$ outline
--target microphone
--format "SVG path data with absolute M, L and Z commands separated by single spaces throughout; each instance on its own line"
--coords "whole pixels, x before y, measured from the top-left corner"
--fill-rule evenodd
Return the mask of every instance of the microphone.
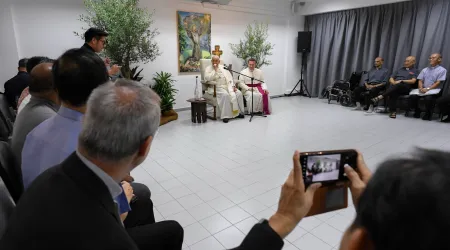
M 196 76 L 196 79 L 198 79 L 198 76 Z
M 226 65 L 224 65 L 224 69 L 229 71 L 230 70 L 228 66 Z

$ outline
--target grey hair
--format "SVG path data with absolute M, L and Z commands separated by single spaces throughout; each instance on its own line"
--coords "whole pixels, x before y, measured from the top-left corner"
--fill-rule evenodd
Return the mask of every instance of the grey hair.
M 100 86 L 93 91 L 87 103 L 87 110 L 84 118 L 82 130 L 79 137 L 79 144 L 86 152 L 89 156 L 108 161 L 118 161 L 123 160 L 137 153 L 140 147 L 149 136 L 154 136 L 156 133 L 160 124 L 161 113 L 159 96 L 147 86 L 134 81 L 121 79 L 114 82 L 109 82 Z
M 213 55 L 211 58 L 211 60 L 218 59 L 220 60 L 220 57 L 216 55 Z

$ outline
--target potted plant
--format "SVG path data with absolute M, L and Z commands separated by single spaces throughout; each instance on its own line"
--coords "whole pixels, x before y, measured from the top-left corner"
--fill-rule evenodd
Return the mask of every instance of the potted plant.
M 173 106 L 175 103 L 175 96 L 178 90 L 174 88 L 173 84 L 177 81 L 173 79 L 173 78 L 171 73 L 165 72 L 161 72 L 155 74 L 153 78 L 154 83 L 151 87 L 161 98 L 161 126 L 171 121 L 178 119 L 178 114 L 173 110 Z
M 151 29 L 153 23 L 152 14 L 147 9 L 139 7 L 139 0 L 84 0 L 87 14 L 81 14 L 79 20 L 85 23 L 90 27 L 96 27 L 107 31 L 109 35 L 107 39 L 108 43 L 103 52 L 104 56 L 109 57 L 112 63 L 122 66 L 121 73 L 124 78 L 136 80 L 132 78 L 143 79 L 135 76 L 137 68 L 132 72 L 132 65 L 139 63 L 147 63 L 155 60 L 157 56 L 161 55 L 158 44 L 153 40 L 159 33 L 157 29 Z M 78 36 L 82 37 L 84 35 L 73 32 Z
M 260 68 L 264 66 L 272 64 L 270 60 L 266 59 L 266 57 L 272 55 L 272 51 L 275 45 L 268 42 L 268 23 L 256 22 L 253 25 L 249 24 L 246 31 L 244 35 L 245 39 L 240 41 L 238 44 L 229 44 L 233 55 L 242 60 L 244 68 L 247 67 L 248 61 L 251 57 L 252 58 L 256 59 L 257 63 L 256 67 Z

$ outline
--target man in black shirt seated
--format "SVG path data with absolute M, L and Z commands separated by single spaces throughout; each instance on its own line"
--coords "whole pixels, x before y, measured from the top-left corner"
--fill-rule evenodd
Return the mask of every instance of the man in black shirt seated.
M 7 100 L 10 106 L 15 110 L 17 109 L 17 102 L 23 90 L 28 87 L 30 82 L 31 82 L 31 78 L 26 69 L 27 59 L 21 59 L 18 63 L 18 71 L 17 75 L 12 78 L 5 83 L 4 86 L 5 91 L 4 93 Z
M 367 75 L 364 85 L 358 87 L 354 90 L 354 94 L 356 102 L 356 108 L 353 110 L 361 110 L 361 105 L 365 105 L 364 110 L 367 110 L 367 112 L 372 113 L 373 111 L 373 106 L 371 102 L 371 99 L 379 95 L 379 93 L 383 91 L 387 82 L 388 78 L 388 73 L 389 73 L 387 69 L 382 67 L 384 62 L 384 59 L 378 56 L 375 60 L 374 67 Z
M 389 81 L 391 85 L 389 89 L 385 93 L 374 98 L 371 100 L 375 103 L 385 98 L 389 97 L 389 102 L 390 118 L 396 119 L 397 101 L 400 96 L 404 95 L 408 95 L 415 84 L 416 84 L 417 78 L 419 74 L 419 70 L 415 68 L 416 59 L 414 56 L 410 56 L 405 59 L 404 66 L 393 73 Z

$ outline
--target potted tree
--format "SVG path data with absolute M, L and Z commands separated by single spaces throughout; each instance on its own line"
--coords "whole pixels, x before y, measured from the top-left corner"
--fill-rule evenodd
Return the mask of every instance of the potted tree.
M 171 73 L 165 72 L 161 72 L 155 74 L 153 78 L 154 84 L 150 87 L 161 97 L 161 121 L 160 125 L 163 125 L 171 121 L 178 119 L 178 114 L 173 110 L 173 106 L 175 103 L 175 96 L 178 90 L 174 88 L 173 84 L 177 81 L 173 79 L 173 78 Z
M 122 76 L 128 79 L 139 80 L 143 78 L 135 75 L 141 71 L 137 71 L 137 67 L 132 68 L 133 64 L 153 62 L 160 54 L 159 45 L 153 40 L 159 33 L 157 29 L 151 29 L 153 23 L 152 14 L 147 9 L 139 7 L 139 0 L 84 0 L 87 14 L 81 14 L 79 20 L 86 23 L 90 27 L 96 27 L 105 30 L 109 33 L 107 46 L 103 52 L 105 56 L 110 58 L 112 63 L 122 66 L 121 70 Z M 76 36 L 84 36 L 75 32 Z
M 248 59 L 252 58 L 256 59 L 257 63 L 256 67 L 259 68 L 273 64 L 265 57 L 272 55 L 272 51 L 275 45 L 268 42 L 268 23 L 256 22 L 252 26 L 252 24 L 247 25 L 247 29 L 244 35 L 246 37 L 237 44 L 229 44 L 233 55 L 242 60 L 244 68 L 246 68 L 248 63 Z

